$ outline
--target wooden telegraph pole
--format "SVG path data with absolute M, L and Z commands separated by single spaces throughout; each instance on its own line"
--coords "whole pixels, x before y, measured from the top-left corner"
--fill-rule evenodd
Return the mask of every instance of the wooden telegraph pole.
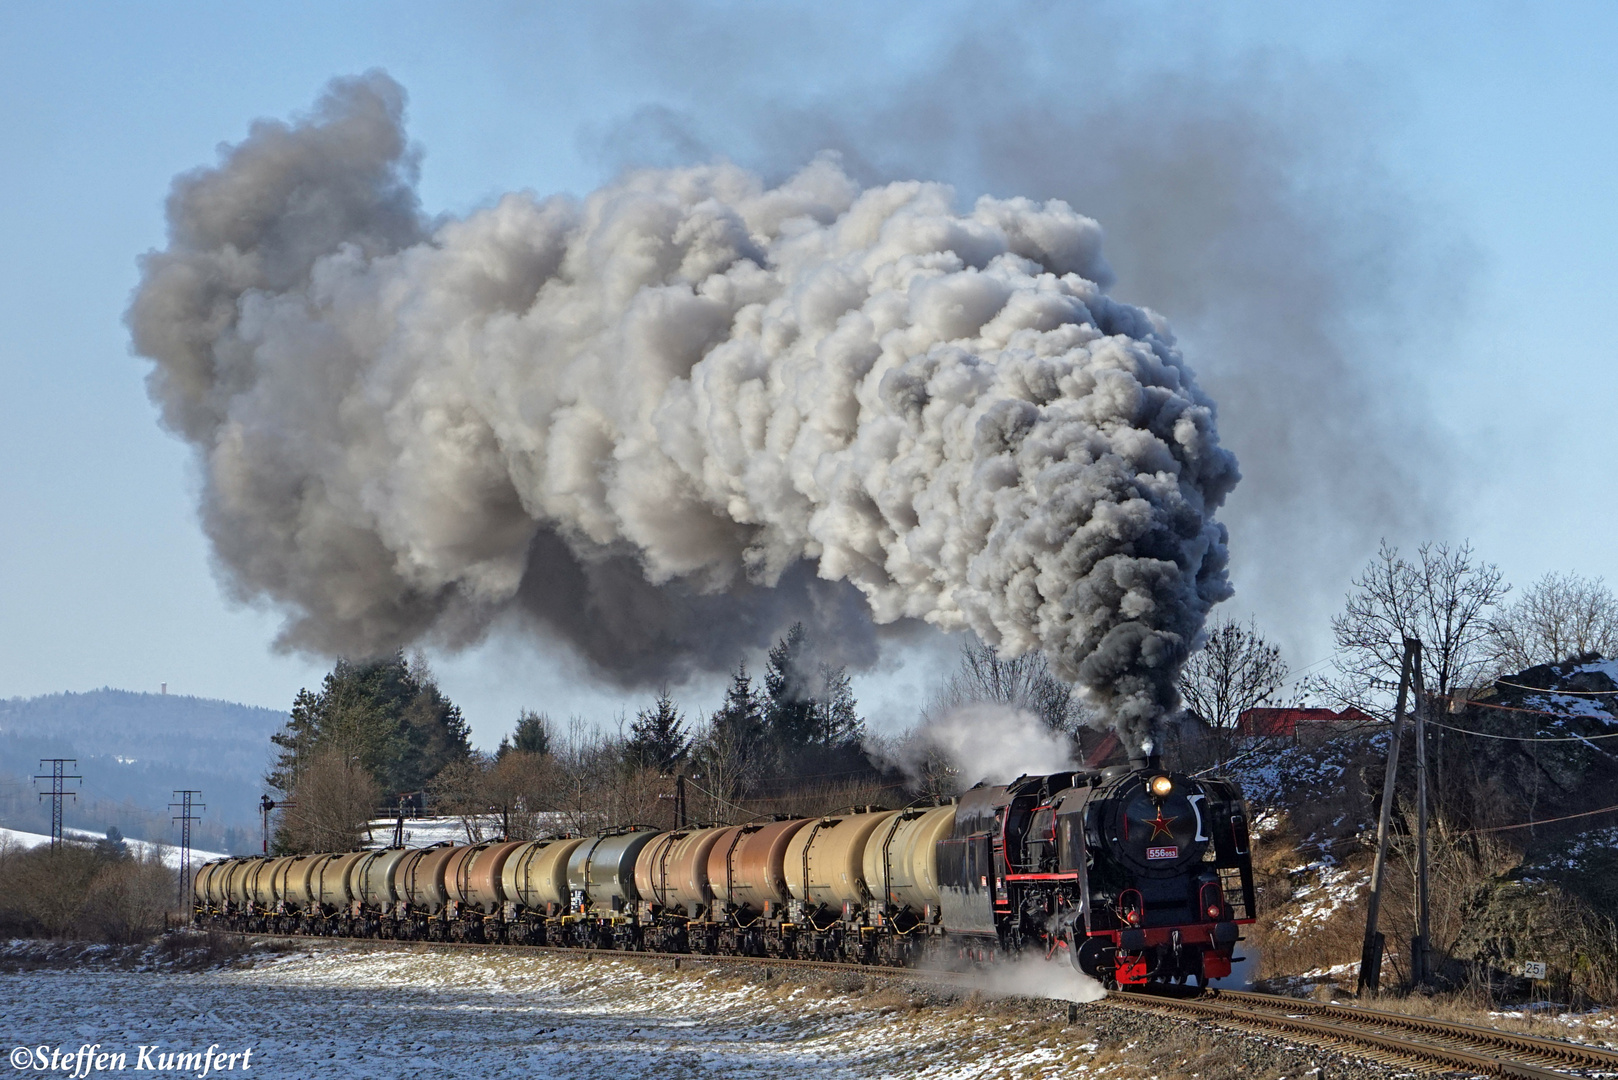
M 1415 738 L 1417 781 L 1417 858 L 1418 862 L 1417 887 L 1417 931 L 1411 947 L 1411 976 L 1413 986 L 1426 986 L 1430 980 L 1429 961 L 1430 957 L 1428 835 L 1428 785 L 1425 722 L 1430 702 L 1426 693 L 1420 659 L 1420 641 L 1415 643 L 1415 659 L 1412 665 L 1415 693 Z
M 1389 747 L 1377 836 L 1377 852 L 1373 868 L 1367 910 L 1367 918 L 1358 983 L 1358 994 L 1375 997 L 1380 989 L 1380 970 L 1386 938 L 1378 930 L 1379 913 L 1388 847 L 1391 836 L 1391 815 L 1394 801 L 1398 762 L 1402 739 L 1404 715 L 1413 669 L 1419 679 L 1421 645 L 1419 640 L 1407 638 L 1404 642 L 1404 651 Z

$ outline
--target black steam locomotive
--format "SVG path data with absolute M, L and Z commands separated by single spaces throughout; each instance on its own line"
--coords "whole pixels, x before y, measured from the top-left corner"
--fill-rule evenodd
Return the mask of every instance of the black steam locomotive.
M 1254 898 L 1245 801 L 1233 782 L 1168 772 L 1139 763 L 1097 771 L 1022 777 L 1006 786 L 978 786 L 960 798 L 952 835 L 939 842 L 938 863 L 942 921 L 951 938 L 996 951 L 1042 948 L 1048 957 L 1065 950 L 1075 967 L 1111 986 L 1194 979 L 1198 984 L 1229 975 L 1240 924 L 1253 922 Z
M 952 805 L 889 811 L 863 807 L 835 815 L 672 830 L 621 829 L 602 835 L 215 861 L 200 868 L 194 883 L 196 924 L 228 930 L 850 961 L 871 964 L 959 967 L 1026 955 L 1061 956 L 1110 987 L 1228 976 L 1240 924 L 1253 921 L 1253 890 L 1245 804 L 1233 783 L 1161 770 L 1143 762 L 1098 770 L 1022 777 L 1005 786 L 978 785 Z

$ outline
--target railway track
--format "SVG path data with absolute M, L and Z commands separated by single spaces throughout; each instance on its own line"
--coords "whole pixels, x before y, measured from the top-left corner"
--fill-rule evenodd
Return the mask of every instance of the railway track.
M 1354 1052 L 1370 1060 L 1399 1065 L 1415 1064 L 1426 1071 L 1462 1071 L 1484 1076 L 1545 1080 L 1583 1075 L 1618 1075 L 1618 1053 L 1592 1046 L 1475 1026 L 1343 1005 L 1326 1004 L 1258 993 L 1212 990 L 1191 997 L 1172 993 L 1113 993 L 1105 1000 L 1110 1005 L 1166 1015 L 1200 1019 L 1241 1030 L 1284 1035 L 1298 1042 Z
M 1132 1010 L 1180 1020 L 1196 1020 L 1250 1033 L 1285 1037 L 1289 1041 L 1425 1072 L 1457 1072 L 1522 1080 L 1563 1080 L 1578 1076 L 1618 1076 L 1618 1052 L 1576 1043 L 1346 1005 L 1329 1004 L 1258 993 L 1214 989 L 1200 992 L 1170 988 L 1154 991 L 1114 992 L 1091 1005 Z M 783 969 L 799 969 L 944 982 L 968 988 L 976 984 L 970 973 L 811 960 L 680 953 L 598 950 L 559 946 L 506 945 L 247 933 L 243 937 L 350 945 L 357 942 L 378 946 L 558 954 L 681 963 L 736 963 Z

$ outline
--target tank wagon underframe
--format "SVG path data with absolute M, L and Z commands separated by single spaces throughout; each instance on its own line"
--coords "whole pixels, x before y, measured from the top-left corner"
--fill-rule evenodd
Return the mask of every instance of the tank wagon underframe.
M 663 831 L 635 827 L 597 836 L 217 861 L 200 867 L 194 881 L 194 923 L 229 931 L 823 960 L 894 966 L 978 964 L 1030 953 L 1067 961 L 1110 986 L 1228 976 L 1240 924 L 1251 922 L 1254 908 L 1245 805 L 1233 784 L 1142 769 L 1113 768 L 1102 772 L 1023 777 L 1006 786 L 977 786 L 952 805 L 891 810 L 866 808 L 824 817 Z

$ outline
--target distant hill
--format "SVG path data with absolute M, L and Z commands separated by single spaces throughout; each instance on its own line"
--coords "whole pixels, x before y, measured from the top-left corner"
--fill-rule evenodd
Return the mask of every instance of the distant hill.
M 30 780 L 44 757 L 77 758 L 78 802 L 66 804 L 67 824 L 100 832 L 113 823 L 131 837 L 171 842 L 178 836 L 167 808 L 175 789 L 201 789 L 204 823 L 194 843 L 199 847 L 257 849 L 258 802 L 273 748 L 268 738 L 289 719 L 283 711 L 186 696 L 103 690 L 0 700 L 0 824 L 37 831 L 48 829 L 48 804 L 36 797 L 40 786 Z

